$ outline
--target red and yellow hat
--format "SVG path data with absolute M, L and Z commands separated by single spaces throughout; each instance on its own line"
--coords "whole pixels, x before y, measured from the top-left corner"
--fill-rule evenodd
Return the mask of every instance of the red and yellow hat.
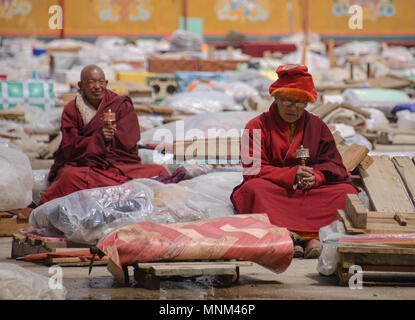
M 317 94 L 312 77 L 308 70 L 307 66 L 304 65 L 288 64 L 279 66 L 276 72 L 279 78 L 269 88 L 270 95 L 276 97 L 280 97 L 297 101 L 308 102 L 314 103 L 317 98 Z

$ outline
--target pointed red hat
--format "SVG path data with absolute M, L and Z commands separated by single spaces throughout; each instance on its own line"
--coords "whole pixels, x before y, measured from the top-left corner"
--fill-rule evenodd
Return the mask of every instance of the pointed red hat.
M 315 102 L 317 98 L 317 94 L 312 77 L 308 70 L 307 66 L 303 65 L 288 64 L 279 66 L 276 72 L 279 78 L 270 86 L 269 91 L 271 96 L 276 96 L 302 102 Z

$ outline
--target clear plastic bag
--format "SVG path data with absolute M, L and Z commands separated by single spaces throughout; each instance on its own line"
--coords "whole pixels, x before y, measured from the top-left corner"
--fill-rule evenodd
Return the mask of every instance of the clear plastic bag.
M 355 107 L 362 108 L 375 108 L 387 113 L 391 112 L 394 107 L 398 104 L 407 103 L 411 102 L 411 101 L 408 95 L 402 91 L 399 90 L 389 89 L 367 88 L 363 89 L 349 89 L 344 90 L 343 95 L 345 99 L 345 102 Z
M 175 109 L 175 114 L 197 114 L 211 112 L 217 112 L 227 110 L 244 109 L 236 103 L 232 97 L 220 91 L 213 90 L 211 91 L 203 91 L 185 92 L 170 96 L 162 101 L 161 105 Z
M 149 220 L 149 216 L 153 212 L 152 195 L 152 191 L 137 180 L 133 180 L 121 185 L 83 190 L 75 192 L 64 197 L 54 199 L 40 206 L 33 210 L 30 216 L 29 221 L 34 228 L 36 232 L 45 235 L 63 235 L 68 239 L 75 242 L 90 244 L 95 244 L 97 240 L 109 232 L 124 225 L 136 222 Z
M 37 170 L 33 170 L 34 183 L 32 191 L 33 195 L 33 202 L 37 204 L 38 204 L 43 194 L 47 189 L 49 185 L 48 177 L 50 170 L 51 169 L 41 169 Z
M 235 82 L 214 83 L 213 88 L 216 90 L 221 91 L 230 96 L 239 104 L 243 103 L 244 100 L 251 96 L 255 96 L 259 95 L 258 91 L 253 87 L 243 82 L 239 81 L 233 81 Z
M 25 129 L 35 132 L 51 132 L 49 131 L 55 132 L 60 130 L 61 126 L 61 119 L 63 108 L 52 108 L 45 111 L 37 107 L 32 107 L 26 106 L 21 108 L 23 108 L 25 112 L 25 118 L 28 123 L 24 125 Z
M 363 108 L 362 110 L 370 113 L 370 119 L 366 119 L 366 125 L 368 130 L 378 130 L 389 125 L 389 121 L 388 120 L 383 112 L 377 109 L 371 108 Z
M 203 38 L 200 36 L 196 34 L 189 31 L 183 30 L 177 30 L 172 34 L 170 42 L 170 50 L 173 51 L 201 51 L 202 46 L 203 42 Z
M 150 221 L 161 223 L 180 222 L 200 220 L 229 216 L 234 214 L 233 206 L 230 200 L 230 196 L 234 186 L 238 185 L 242 177 L 242 173 L 236 172 L 222 172 L 203 175 L 193 179 L 181 181 L 177 184 L 164 184 L 154 180 L 148 179 L 140 179 L 140 182 L 151 188 L 154 194 L 154 212 L 151 216 Z
M 327 226 L 319 229 L 319 237 L 323 248 L 318 260 L 317 270 L 320 274 L 328 276 L 334 274 L 340 261 L 340 256 L 337 250 L 340 244 L 346 244 L 350 246 L 356 245 L 359 246 L 370 246 L 385 247 L 399 245 L 409 245 L 413 246 L 415 243 L 415 233 L 393 234 L 347 234 L 342 222 L 337 220 Z
M 142 133 L 140 143 L 143 144 L 153 144 L 162 142 L 173 143 L 173 141 L 186 140 L 191 140 L 194 138 L 235 137 L 240 136 L 248 121 L 260 114 L 256 112 L 236 111 L 230 111 L 228 112 L 215 112 L 191 116 L 182 121 L 178 121 L 169 123 L 147 131 Z
M 0 263 L 0 300 L 64 300 L 67 293 L 65 287 L 53 289 L 50 285 L 51 278 L 46 277 L 12 263 Z
M 9 148 L 0 143 L 0 170 L 1 174 L 0 185 L 0 211 L 12 210 L 16 209 L 25 208 L 32 202 L 32 191 L 34 180 L 31 166 L 28 156 L 16 148 Z

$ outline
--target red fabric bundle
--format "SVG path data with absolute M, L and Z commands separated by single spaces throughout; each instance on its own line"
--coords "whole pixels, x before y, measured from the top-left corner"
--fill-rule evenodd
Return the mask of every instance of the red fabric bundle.
M 290 264 L 293 257 L 293 243 L 287 229 L 277 227 L 271 224 L 266 214 L 256 214 L 252 215 L 239 215 L 184 223 L 164 224 L 158 224 L 150 222 L 142 222 L 122 227 L 100 240 L 97 246 L 103 252 L 116 264 L 120 267 L 131 265 L 141 262 L 166 261 L 235 259 L 254 262 L 269 268 L 278 273 L 285 271 Z

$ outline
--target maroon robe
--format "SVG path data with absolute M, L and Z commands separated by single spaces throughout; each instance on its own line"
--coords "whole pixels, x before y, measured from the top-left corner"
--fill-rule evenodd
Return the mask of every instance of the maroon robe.
M 294 140 L 290 143 L 287 123 L 278 114 L 277 106 L 273 103 L 268 111 L 248 122 L 244 134 L 249 134 L 249 146 L 242 143 L 242 155 L 248 149 L 252 157 L 254 148 L 259 148 L 261 156 L 256 165 L 251 166 L 242 159 L 244 168 L 244 181 L 232 191 L 231 200 L 236 210 L 240 213 L 267 213 L 272 223 L 280 227 L 284 227 L 292 231 L 311 232 L 317 232 L 322 227 L 329 224 L 337 219 L 337 209 L 345 209 L 346 199 L 346 194 L 351 193 L 357 194 L 357 190 L 351 183 L 329 128 L 322 120 L 306 111 L 298 121 Z M 314 169 L 314 173 L 316 177 L 316 185 L 308 190 L 294 190 L 294 184 L 299 163 L 296 157 L 296 150 L 302 146 L 309 149 L 310 156 L 306 164 Z M 255 141 L 253 133 L 254 128 L 260 130 L 261 141 Z
M 61 197 L 80 190 L 121 184 L 135 178 L 149 178 L 163 174 L 170 174 L 164 167 L 154 164 L 141 164 L 141 160 L 138 154 L 138 142 L 140 138 L 139 122 L 131 101 L 128 97 L 118 95 L 108 89 L 95 115 L 85 127 L 81 115 L 76 106 L 75 99 L 68 103 L 64 108 L 61 121 L 62 141 L 55 155 L 55 160 L 48 177 L 51 184 L 38 204 L 42 204 L 55 198 Z M 116 129 L 114 138 L 110 144 L 110 148 L 106 147 L 101 131 L 105 123 L 102 119 L 104 114 L 109 109 L 116 114 Z

